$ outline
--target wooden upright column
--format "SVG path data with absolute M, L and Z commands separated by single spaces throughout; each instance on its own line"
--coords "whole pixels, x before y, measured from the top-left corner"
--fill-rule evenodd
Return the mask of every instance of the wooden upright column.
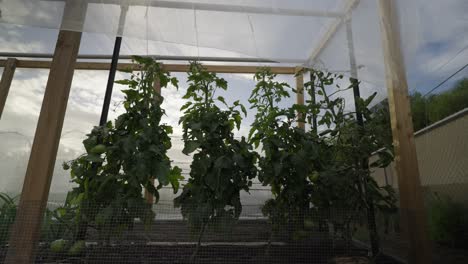
M 35 250 L 40 234 L 42 220 L 47 201 L 64 119 L 77 56 L 81 38 L 81 32 L 62 30 L 59 33 L 46 87 L 40 114 L 29 160 L 15 222 L 11 230 L 9 247 L 5 262 L 11 264 L 34 263 Z M 86 4 L 82 1 L 68 0 L 65 5 L 64 18 L 76 21 L 76 19 L 84 19 L 86 11 Z
M 300 67 L 296 67 L 296 88 L 297 94 L 296 92 L 297 98 L 296 97 L 297 101 L 296 103 L 299 105 L 304 105 L 304 79 L 302 71 L 301 73 L 302 68 Z M 297 124 L 299 128 L 305 129 L 305 123 L 303 122 L 298 122 L 298 124 Z M 298 118 L 302 118 L 302 114 L 298 114 Z
M 154 196 L 146 190 L 144 196 L 148 204 L 153 204 L 154 202 Z M 159 80 L 155 80 L 154 84 L 153 86 L 155 91 L 160 95 L 161 95 L 161 88 Z M 153 186 L 155 182 L 155 181 L 153 178 L 152 180 Z
M 422 188 L 420 182 L 418 163 L 415 145 L 411 112 L 406 75 L 405 70 L 403 56 L 400 46 L 399 24 L 396 4 L 394 0 L 379 0 L 380 8 L 380 19 L 386 74 L 386 82 L 387 86 L 393 139 L 393 143 L 395 151 L 395 165 L 398 178 L 400 201 L 400 208 L 402 216 L 402 223 L 407 231 L 410 246 L 408 263 L 417 264 L 426 264 L 431 263 L 431 245 L 428 238 L 427 219 L 424 205 Z
M 6 62 L 0 83 L 0 120 L 2 115 L 6 101 L 13 78 L 15 72 L 17 61 L 15 58 L 8 58 Z

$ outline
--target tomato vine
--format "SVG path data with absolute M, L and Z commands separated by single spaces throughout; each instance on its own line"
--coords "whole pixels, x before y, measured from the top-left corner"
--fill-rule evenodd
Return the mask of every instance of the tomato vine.
M 395 198 L 393 190 L 389 186 L 379 187 L 370 175 L 372 167 L 385 167 L 392 159 L 391 151 L 380 134 L 379 126 L 373 121 L 373 117 L 368 107 L 375 95 L 364 100 L 358 99 L 359 110 L 364 116 L 365 125 L 361 126 L 356 123 L 355 112 L 345 112 L 345 99 L 340 94 L 356 85 L 355 81 L 342 90 L 339 84 L 344 76 L 308 69 L 298 73 L 310 72 L 312 79 L 305 84 L 304 92 L 308 94 L 309 98 L 304 105 L 296 105 L 286 108 L 280 108 L 278 103 L 284 98 L 289 96 L 288 84 L 275 81 L 276 76 L 268 69 L 262 69 L 254 76 L 257 83 L 250 99 L 253 108 L 258 111 L 250 133 L 250 142 L 257 146 L 261 145 L 264 153 L 259 160 L 259 180 L 265 185 L 270 185 L 273 197 L 264 204 L 263 211 L 273 224 L 274 232 L 287 227 L 290 238 L 298 239 L 304 236 L 310 223 L 318 223 L 319 228 L 326 229 L 329 223 L 335 226 L 335 230 L 340 230 L 347 239 L 351 239 L 352 224 L 358 224 L 361 216 L 371 204 L 375 204 L 380 211 L 386 212 L 395 211 Z M 379 153 L 379 159 L 368 166 L 363 165 L 374 152 Z M 304 122 L 311 127 L 304 130 L 296 127 L 296 122 Z
M 239 140 L 234 137 L 233 129 L 240 128 L 242 118 L 241 111 L 246 116 L 246 108 L 236 100 L 232 106 L 228 105 L 223 97 L 215 95 L 218 89 L 226 90 L 228 86 L 225 80 L 205 70 L 202 65 L 196 62 L 192 62 L 188 74 L 188 88 L 184 98 L 190 100 L 180 109 L 185 111 L 180 121 L 183 127 L 183 138 L 185 145 L 183 152 L 188 155 L 193 153 L 193 160 L 190 167 L 190 177 L 187 184 L 183 188 L 182 194 L 175 199 L 175 206 L 180 207 L 184 218 L 188 219 L 190 225 L 195 232 L 199 232 L 198 246 L 192 257 L 197 254 L 204 231 L 208 225 L 220 228 L 228 226 L 240 217 L 242 208 L 240 197 L 240 190 L 248 191 L 256 174 L 255 162 L 258 157 L 244 137 Z M 222 109 L 218 104 L 224 105 Z
M 161 87 L 167 87 L 169 83 L 177 88 L 178 80 L 162 69 L 162 65 L 150 58 L 134 57 L 140 68 L 138 72 L 132 73 L 131 78 L 115 82 L 129 87 L 122 91 L 125 95 L 123 104 L 125 111 L 113 122 L 109 121 L 106 125 L 94 127 L 83 143 L 87 153 L 69 162 L 64 163 L 64 169 L 70 170 L 72 181 L 77 185 L 68 195 L 67 200 L 77 211 L 77 221 L 78 225 L 76 239 L 83 239 L 88 226 L 96 228 L 103 239 L 107 239 L 113 234 L 131 227 L 135 218 L 139 218 L 148 225 L 154 218 L 153 212 L 142 196 L 144 187 L 159 200 L 159 194 L 158 190 L 163 186 L 171 184 L 176 193 L 178 189 L 181 169 L 172 166 L 166 151 L 171 147 L 171 141 L 169 136 L 172 132 L 172 127 L 161 123 L 161 119 L 165 112 L 161 107 L 164 98 L 153 89 L 153 83 L 159 80 Z M 158 180 L 158 185 L 154 187 L 152 179 Z

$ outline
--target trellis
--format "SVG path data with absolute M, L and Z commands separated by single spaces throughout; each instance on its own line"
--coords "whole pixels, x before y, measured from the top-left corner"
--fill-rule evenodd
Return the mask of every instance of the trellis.
M 123 69 L 135 66 L 129 63 L 117 63 L 118 55 L 114 52 L 113 63 L 91 62 L 77 61 L 82 32 L 60 30 L 52 60 L 27 60 L 12 58 L 0 60 L 0 67 L 5 67 L 0 84 L 0 118 L 16 68 L 35 68 L 50 69 L 49 75 L 22 191 L 15 223 L 11 231 L 10 248 L 5 263 L 31 263 L 34 258 L 34 251 L 39 238 L 39 232 L 42 218 L 48 197 L 58 147 L 74 70 L 111 70 L 111 74 L 115 74 L 115 69 Z M 428 238 L 423 200 L 420 183 L 418 165 L 413 134 L 413 129 L 406 76 L 400 44 L 400 37 L 395 0 L 379 0 L 381 33 L 382 40 L 393 137 L 396 157 L 396 169 L 399 180 L 400 207 L 403 226 L 408 235 L 410 246 L 409 263 L 430 263 L 430 244 Z M 315 58 L 323 49 L 342 23 L 346 21 L 350 33 L 349 13 L 360 1 L 349 1 L 344 13 L 320 13 L 294 12 L 290 10 L 252 9 L 251 12 L 262 13 L 281 13 L 300 16 L 324 16 L 336 18 L 316 49 L 312 53 L 309 59 Z M 204 65 L 208 71 L 220 73 L 256 73 L 258 66 L 220 65 Z M 64 16 L 72 16 L 83 21 L 87 6 L 72 1 L 66 1 Z M 217 5 L 200 5 L 199 9 L 214 10 L 230 12 L 239 12 L 239 6 L 221 7 Z M 186 72 L 189 66 L 185 64 L 164 64 L 165 70 L 172 72 Z M 273 72 L 279 74 L 295 74 L 300 67 L 271 67 Z M 303 75 L 296 75 L 296 87 L 300 92 L 303 88 Z M 303 94 L 298 92 L 297 103 L 304 104 Z M 125 19 L 125 7 L 122 8 L 120 23 Z M 355 65 L 351 65 L 352 77 L 355 77 Z M 157 1 L 161 4 L 171 5 L 170 1 Z M 147 1 L 135 1 L 135 4 L 146 4 Z

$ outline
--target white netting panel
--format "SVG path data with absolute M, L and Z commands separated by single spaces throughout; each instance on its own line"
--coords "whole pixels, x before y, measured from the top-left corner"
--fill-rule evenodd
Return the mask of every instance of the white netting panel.
M 262 1 L 158 1 L 146 0 L 142 1 L 96 0 L 73 1 L 73 14 L 67 14 L 61 22 L 66 1 L 2 0 L 1 5 L 2 13 L 0 22 L 46 28 L 63 29 L 112 35 L 122 35 L 126 37 L 159 42 L 163 46 L 182 47 L 210 48 L 215 50 L 236 52 L 239 56 L 247 56 L 267 58 L 283 61 L 305 61 L 327 26 L 334 19 L 342 14 L 342 7 L 346 1 Z M 80 15 L 80 9 L 87 4 L 84 19 Z M 200 51 L 195 49 L 191 51 L 196 56 Z M 278 43 L 290 43 L 287 47 Z M 125 19 L 119 18 L 125 15 Z
M 250 57 L 317 66 L 347 74 L 350 70 L 349 57 L 353 53 L 356 59 L 358 78 L 379 87 L 384 87 L 384 69 L 380 28 L 379 5 L 378 0 L 293 0 L 285 1 L 275 0 L 237 1 L 219 0 L 165 0 L 82 0 L 70 1 L 71 11 L 64 16 L 65 0 L 0 0 L 1 14 L 0 23 L 14 24 L 32 27 L 72 30 L 109 36 L 123 35 L 128 43 L 136 43 L 128 48 L 132 54 L 154 51 L 161 55 Z M 423 85 L 428 74 L 437 72 L 448 73 L 452 68 L 461 67 L 468 53 L 468 24 L 467 20 L 468 2 L 463 0 L 431 1 L 415 0 L 395 0 L 398 7 L 401 30 L 401 40 L 410 87 Z M 347 16 L 351 19 L 352 51 L 348 39 L 346 27 Z M 82 6 L 87 6 L 80 16 Z M 346 10 L 351 10 L 346 17 Z

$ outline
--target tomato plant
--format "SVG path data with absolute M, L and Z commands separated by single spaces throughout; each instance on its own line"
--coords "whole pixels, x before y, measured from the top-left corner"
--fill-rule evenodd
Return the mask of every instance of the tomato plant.
M 311 169 L 318 159 L 318 148 L 311 135 L 295 125 L 296 119 L 295 107 L 281 108 L 277 105 L 284 97 L 289 97 L 288 84 L 274 81 L 276 76 L 268 68 L 264 68 L 255 74 L 256 86 L 253 90 L 249 100 L 253 108 L 258 110 L 250 132 L 250 141 L 257 147 L 261 144 L 264 155 L 259 158 L 259 180 L 265 185 L 271 186 L 273 198 L 267 201 L 263 208 L 264 214 L 268 216 L 272 222 L 274 230 L 278 231 L 284 227 L 288 227 L 290 237 L 299 235 L 309 207 L 309 199 L 312 188 L 310 179 Z
M 237 101 L 231 106 L 226 103 L 223 97 L 215 95 L 218 89 L 227 90 L 227 81 L 203 69 L 202 65 L 196 62 L 192 62 L 188 74 L 188 80 L 189 86 L 183 99 L 191 99 L 180 109 L 185 111 L 180 121 L 183 127 L 183 138 L 185 145 L 183 151 L 187 155 L 193 153 L 193 160 L 190 167 L 190 177 L 187 184 L 183 188 L 182 194 L 174 200 L 176 207 L 181 207 L 182 214 L 188 221 L 194 231 L 199 232 L 198 246 L 193 256 L 197 253 L 205 228 L 209 225 L 216 227 L 226 227 L 238 218 L 242 209 L 240 198 L 240 190 L 248 191 L 256 174 L 255 162 L 257 156 L 245 138 L 235 139 L 233 131 L 235 128 L 239 129 L 241 124 L 241 111 L 246 115 L 246 109 Z M 222 109 L 216 103 L 223 104 Z
M 161 123 L 161 118 L 165 113 L 161 106 L 163 99 L 153 88 L 154 82 L 159 80 L 161 87 L 167 87 L 169 83 L 177 87 L 177 79 L 173 77 L 162 69 L 162 65 L 149 58 L 133 57 L 140 67 L 138 73 L 133 73 L 129 79 L 116 82 L 129 87 L 122 92 L 126 95 L 123 104 L 125 112 L 113 122 L 109 122 L 103 126 L 95 127 L 83 142 L 86 153 L 76 159 L 64 164 L 64 169 L 70 169 L 72 180 L 77 186 L 68 194 L 67 202 L 76 206 L 78 227 L 77 238 L 82 240 L 88 226 L 96 228 L 103 239 L 107 239 L 113 234 L 131 227 L 135 218 L 139 218 L 146 223 L 151 223 L 154 217 L 153 211 L 142 196 L 142 192 L 145 188 L 156 197 L 156 203 L 159 197 L 159 189 L 163 186 L 171 184 L 176 193 L 178 189 L 181 170 L 177 167 L 171 167 L 171 162 L 166 152 L 171 146 L 171 141 L 169 136 L 172 132 L 172 127 Z M 152 179 L 157 179 L 158 185 L 154 187 Z
M 356 79 L 350 79 L 349 84 L 343 90 L 340 86 L 343 76 L 309 69 L 311 76 L 311 81 L 305 84 L 305 91 L 311 96 L 319 96 L 320 101 L 309 100 L 303 109 L 308 123 L 312 114 L 319 114 L 318 125 L 322 125 L 322 130 L 319 135 L 319 140 L 323 142 L 326 147 L 322 162 L 323 166 L 316 172 L 318 176 L 310 202 L 315 206 L 316 211 L 320 212 L 319 216 L 326 219 L 333 224 L 336 230 L 341 230 L 343 236 L 349 241 L 352 235 L 353 227 L 361 221 L 363 215 L 367 215 L 367 220 L 372 239 L 377 239 L 374 215 L 374 207 L 384 213 L 394 212 L 396 199 L 393 189 L 389 186 L 380 187 L 371 176 L 371 170 L 376 167 L 386 167 L 393 159 L 391 147 L 386 143 L 385 135 L 382 131 L 383 127 L 377 122 L 368 107 L 376 95 L 375 93 L 366 99 L 354 98 L 356 108 L 354 112 L 345 112 L 345 98 L 340 96 L 343 91 L 356 88 L 359 83 Z M 378 157 L 375 161 L 369 164 L 369 157 L 377 152 Z M 376 247 L 378 242 L 374 240 Z
M 17 208 L 14 198 L 5 193 L 0 192 L 0 246 L 6 245 L 8 241 L 10 229 L 14 222 L 16 214 Z
M 394 211 L 395 196 L 390 187 L 381 188 L 370 175 L 371 167 L 385 167 L 392 159 L 391 152 L 379 132 L 379 127 L 374 121 L 368 107 L 374 96 L 364 100 L 358 99 L 359 112 L 363 114 L 365 125 L 361 127 L 356 121 L 355 112 L 345 112 L 345 99 L 339 96 L 341 92 L 353 88 L 354 82 L 342 90 L 338 82 L 343 76 L 312 70 L 305 70 L 311 73 L 311 81 L 306 83 L 304 90 L 309 96 L 304 105 L 296 105 L 286 108 L 281 108 L 277 105 L 282 99 L 289 96 L 287 84 L 275 81 L 276 76 L 267 69 L 263 69 L 255 75 L 257 84 L 250 98 L 253 107 L 258 111 L 250 133 L 250 141 L 258 147 L 261 143 L 264 154 L 259 160 L 259 180 L 265 185 L 270 185 L 273 196 L 263 207 L 263 213 L 270 218 L 275 231 L 279 231 L 282 227 L 287 227 L 291 238 L 301 238 L 310 222 L 317 222 L 323 230 L 329 222 L 349 240 L 351 237 L 352 225 L 360 222 L 359 217 L 369 208 L 371 203 L 383 211 Z M 364 165 L 373 152 L 379 152 L 380 158 L 369 167 Z M 311 128 L 304 130 L 296 127 L 296 122 L 305 122 Z

